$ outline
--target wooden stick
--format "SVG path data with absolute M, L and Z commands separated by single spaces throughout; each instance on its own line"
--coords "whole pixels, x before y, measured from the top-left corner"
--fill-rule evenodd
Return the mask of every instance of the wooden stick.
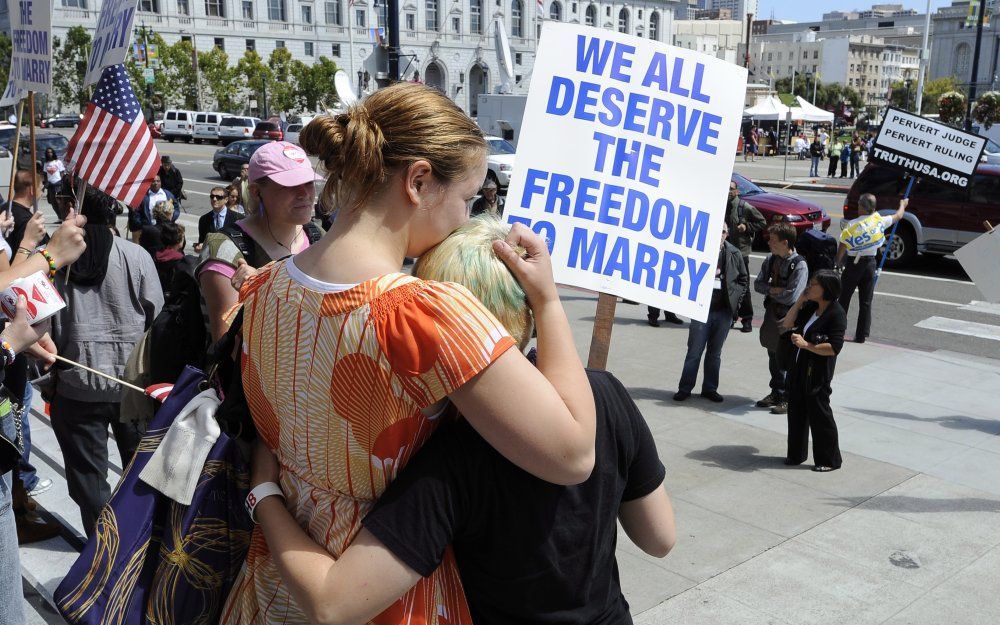
M 29 90 L 28 95 L 29 119 L 29 132 L 33 193 L 36 193 L 38 188 L 38 173 L 36 164 L 37 162 L 36 145 L 35 128 L 35 121 L 34 92 Z M 36 194 L 33 201 L 32 212 L 34 213 L 38 211 L 39 199 Z
M 617 296 L 600 292 L 598 300 L 587 367 L 594 369 L 604 370 L 606 366 L 609 351 L 617 301 Z
M 19 144 L 24 103 L 23 99 L 19 103 L 13 147 L 13 157 L 12 168 L 10 178 L 10 184 L 8 190 L 8 201 L 6 211 L 11 210 L 13 201 L 15 177 L 18 170 L 17 163 L 19 152 Z
M 992 233 L 995 229 L 996 231 L 996 227 L 991 224 L 988 220 L 984 220 L 983 224 L 986 229 L 987 234 L 988 233 Z
M 89 372 L 107 379 L 139 392 L 144 395 L 146 394 L 146 390 L 129 383 L 76 362 L 68 359 L 59 355 L 54 355 L 54 358 L 60 361 L 64 362 L 73 366 L 81 368 Z

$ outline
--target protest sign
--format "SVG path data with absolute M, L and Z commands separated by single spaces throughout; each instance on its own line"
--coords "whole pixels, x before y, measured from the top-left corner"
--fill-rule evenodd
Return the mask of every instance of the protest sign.
M 887 112 L 872 150 L 872 159 L 923 177 L 934 179 L 947 184 L 964 188 L 968 187 L 973 173 L 980 160 L 986 142 L 985 138 L 891 107 Z
M 29 91 L 46 94 L 50 92 L 51 82 L 52 49 L 51 34 L 51 0 L 7 0 L 11 34 L 11 61 L 8 81 L 0 102 L 0 106 L 9 106 L 24 98 Z
M 955 255 L 962 267 L 973 281 L 978 289 L 989 302 L 1000 303 L 1000 273 L 998 269 L 1000 265 L 1000 228 L 996 228 L 980 236 L 956 251 Z
M 124 63 L 129 52 L 133 21 L 138 0 L 104 0 L 96 28 L 89 58 L 84 82 L 85 86 L 96 83 L 100 80 L 104 68 Z
M 747 70 L 707 55 L 624 34 L 572 24 L 544 22 L 505 211 L 508 223 L 524 223 L 548 240 L 558 283 L 624 297 L 700 320 L 707 318 L 713 288 L 728 189 L 741 120 Z

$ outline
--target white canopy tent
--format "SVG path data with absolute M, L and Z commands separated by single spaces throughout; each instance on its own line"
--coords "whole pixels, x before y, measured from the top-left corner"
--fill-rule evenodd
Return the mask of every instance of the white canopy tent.
M 834 113 L 816 107 L 800 96 L 795 96 L 799 106 L 792 108 L 792 119 L 810 122 L 833 122 L 834 118 Z
M 745 109 L 744 114 L 758 120 L 784 120 L 790 109 L 785 105 L 775 95 L 769 95 L 758 99 L 754 106 Z

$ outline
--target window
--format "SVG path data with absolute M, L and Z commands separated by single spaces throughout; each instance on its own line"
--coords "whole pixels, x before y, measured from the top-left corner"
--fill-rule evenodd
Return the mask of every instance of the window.
M 643 13 L 641 9 L 640 9 L 638 10 L 637 11 L 637 20 L 642 20 L 643 16 Z
M 623 8 L 619 11 L 618 18 L 618 32 L 623 33 L 628 33 L 630 24 L 629 25 L 630 17 L 628 10 Z
M 287 21 L 285 5 L 284 0 L 268 0 L 268 18 L 272 21 Z
M 853 72 L 856 65 L 852 64 L 850 66 L 850 71 Z
M 312 7 L 308 5 L 301 5 L 301 20 L 303 24 L 313 24 Z
M 772 60 L 773 53 L 770 53 L 770 51 L 767 55 L 767 60 L 770 61 Z
M 511 34 L 515 37 L 523 37 L 523 17 L 522 4 L 521 0 L 512 0 L 511 7 Z
M 522 63 L 522 53 L 518 52 L 516 53 L 515 54 L 515 65 L 521 65 Z
M 460 17 L 454 16 L 456 17 L 452 17 L 452 31 L 456 33 L 461 33 L 461 21 Z
M 611 17 L 611 7 L 609 6 L 607 7 L 606 8 L 606 15 L 607 17 Z
M 188 0 L 177 0 L 177 13 L 181 15 L 190 16 L 190 6 Z M 65 1 L 64 4 L 65 7 Z
M 439 31 L 438 20 L 438 0 L 425 0 L 425 29 L 428 31 Z
M 557 21 L 562 21 L 562 8 L 560 3 L 556 1 L 551 3 L 549 14 L 550 19 Z
M 819 53 L 819 51 L 818 50 L 814 50 L 813 53 L 813 59 L 818 59 Z
M 660 18 L 658 12 L 655 11 L 650 14 L 649 19 L 649 27 L 648 38 L 652 40 L 658 40 L 659 30 L 659 26 Z
M 225 17 L 225 13 L 224 0 L 205 0 L 205 7 L 206 15 L 210 17 Z
M 572 2 L 571 5 L 571 10 L 573 14 L 576 14 L 578 11 L 577 4 L 576 2 Z
M 256 47 L 255 40 L 253 39 L 246 39 L 246 50 L 249 51 L 255 51 Z
M 359 27 L 367 27 L 366 11 L 362 9 L 355 9 L 355 25 Z
M 952 74 L 961 78 L 964 78 L 969 75 L 969 66 L 971 51 L 971 46 L 967 43 L 963 42 L 956 46 L 953 57 Z
M 482 0 L 470 0 L 470 31 L 474 34 L 482 34 Z
M 597 14 L 597 7 L 592 4 L 587 7 L 585 17 L 585 25 L 592 26 L 596 26 Z
M 330 25 L 342 25 L 341 5 L 339 0 L 329 2 L 331 1 L 325 2 L 325 22 Z
M 214 47 L 224 51 L 225 47 L 224 38 L 220 37 L 215 37 L 214 40 Z
M 388 8 L 386 0 L 380 0 L 374 5 L 377 12 L 378 23 L 377 26 L 385 28 L 388 26 Z
M 781 61 L 782 59 L 782 52 L 778 52 L 777 55 L 776 59 L 777 61 Z
M 970 198 L 973 202 L 987 204 L 994 203 L 997 197 L 1000 196 L 1000 177 L 980 174 L 974 176 L 970 193 Z
M 86 0 L 62 0 L 62 7 L 72 8 L 87 9 L 87 4 Z M 8 8 L 4 5 L 0 13 L 6 13 Z
M 331 55 L 339 58 L 341 55 L 341 44 L 337 43 L 331 44 Z
M 415 31 L 415 25 L 416 15 L 413 13 L 405 13 L 405 26 L 407 31 Z
M 802 57 L 803 59 L 808 58 L 808 53 L 807 51 L 803 51 Z
M 141 0 L 138 4 L 138 11 L 142 12 L 146 12 L 159 13 L 159 4 L 158 0 Z
M 314 43 L 307 40 L 304 44 L 304 52 L 305 56 L 312 57 L 314 56 Z
M 285 42 L 282 40 L 276 40 L 275 43 L 275 48 L 285 48 Z
M 242 13 L 243 19 L 248 20 L 254 20 L 254 8 L 252 0 L 242 0 Z

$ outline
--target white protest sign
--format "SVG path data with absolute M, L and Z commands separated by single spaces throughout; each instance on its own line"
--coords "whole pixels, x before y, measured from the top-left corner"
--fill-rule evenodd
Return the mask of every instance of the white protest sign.
M 8 81 L 0 102 L 0 106 L 11 106 L 26 96 L 28 91 L 45 94 L 50 93 L 52 56 L 51 35 L 51 0 L 7 0 L 11 34 L 12 53 Z
M 1000 245 L 1000 227 L 980 236 L 956 251 L 955 256 L 978 289 L 989 302 L 1000 303 Z
M 729 185 L 742 114 L 747 72 L 744 68 L 696 52 L 614 32 L 565 23 L 544 22 L 504 214 L 509 223 L 524 223 L 549 240 L 557 283 L 613 294 L 702 320 L 707 318 L 714 282 Z
M 129 52 L 132 27 L 138 0 L 104 0 L 98 20 L 88 62 L 84 86 L 96 83 L 100 80 L 104 68 L 124 63 Z
M 873 159 L 917 175 L 937 180 L 950 185 L 967 188 L 973 173 L 980 160 L 986 142 L 985 138 L 891 107 L 887 112 L 879 133 L 873 145 L 872 155 Z

